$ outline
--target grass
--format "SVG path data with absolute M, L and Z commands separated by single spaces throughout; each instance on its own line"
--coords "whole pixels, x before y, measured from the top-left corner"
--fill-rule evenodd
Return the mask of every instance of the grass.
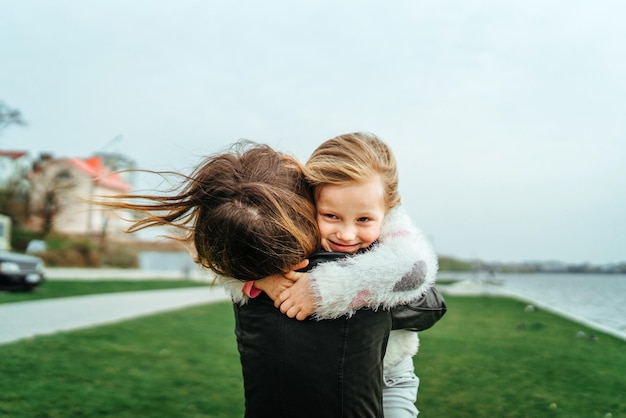
M 415 359 L 416 372 L 421 379 L 418 401 L 418 406 L 425 416 L 440 417 L 626 417 L 626 342 L 611 336 L 598 333 L 576 323 L 543 311 L 525 311 L 526 304 L 511 299 L 492 297 L 446 297 L 450 311 L 433 329 L 422 333 L 420 353 Z M 581 330 L 585 333 L 584 337 L 576 336 Z
M 37 338 L 0 347 L 0 416 L 13 418 L 40 417 L 241 417 L 243 413 L 243 395 L 240 367 L 233 330 L 234 324 L 231 303 L 218 303 L 142 318 L 113 325 Z M 525 303 L 503 298 L 448 296 L 449 311 L 436 327 L 421 334 L 420 354 L 415 358 L 416 370 L 421 379 L 418 406 L 423 417 L 626 417 L 626 355 L 626 341 L 595 332 L 596 338 L 588 338 L 594 331 L 544 311 L 525 312 Z M 575 336 L 581 330 L 585 332 L 585 339 Z
M 13 418 L 124 417 L 237 417 L 243 415 L 242 385 L 239 361 L 233 333 L 234 321 L 230 302 L 191 308 L 78 332 L 64 333 L 49 337 L 41 337 L 0 347 L 0 416 Z
M 106 280 L 98 281 L 64 280 L 47 280 L 30 292 L 0 292 L 0 304 L 25 301 L 83 295 L 91 294 L 146 290 L 153 290 L 175 288 L 198 286 L 207 286 L 207 283 L 200 283 L 189 280 L 166 280 L 157 279 L 153 280 Z

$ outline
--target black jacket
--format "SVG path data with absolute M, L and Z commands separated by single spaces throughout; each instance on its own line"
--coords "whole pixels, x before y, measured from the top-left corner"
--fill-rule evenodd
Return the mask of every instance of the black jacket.
M 289 318 L 274 307 L 273 302 L 264 293 L 241 306 L 235 303 L 236 333 L 243 373 L 246 404 L 245 418 L 382 418 L 382 365 L 391 324 L 390 312 L 382 309 L 375 311 L 367 309 L 358 310 L 353 316 L 321 321 L 310 319 L 303 321 Z
M 289 318 L 273 306 L 273 302 L 264 293 L 242 306 L 234 305 L 236 321 L 236 333 L 243 373 L 247 418 L 332 418 L 336 417 L 367 418 L 382 418 L 382 363 L 391 326 L 391 316 L 388 310 L 359 310 L 351 318 L 343 317 L 332 320 L 320 320 L 310 319 L 303 321 Z

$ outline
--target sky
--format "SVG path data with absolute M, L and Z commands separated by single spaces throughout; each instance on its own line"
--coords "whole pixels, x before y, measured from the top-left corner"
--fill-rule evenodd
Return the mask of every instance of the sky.
M 203 156 L 225 150 L 229 144 L 243 138 L 265 143 L 305 161 L 318 144 L 336 135 L 357 131 L 373 132 L 388 143 L 398 159 L 403 204 L 440 255 L 500 262 L 549 261 L 602 264 L 626 261 L 626 47 L 625 4 L 622 0 L 505 2 L 498 0 L 294 1 L 124 0 L 32 0 L 0 2 L 0 101 L 21 111 L 28 126 L 9 126 L 0 133 L 0 149 L 52 153 L 57 157 L 87 157 L 96 152 L 120 152 L 135 160 L 139 168 L 190 172 Z

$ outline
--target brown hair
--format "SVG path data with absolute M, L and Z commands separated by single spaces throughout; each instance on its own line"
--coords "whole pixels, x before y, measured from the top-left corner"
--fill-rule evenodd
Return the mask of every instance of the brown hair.
M 341 135 L 330 139 L 321 144 L 313 153 L 305 165 L 305 176 L 317 193 L 322 186 L 329 185 L 343 185 L 356 182 L 361 183 L 369 181 L 376 175 L 380 175 L 384 188 L 385 206 L 387 210 L 400 205 L 400 195 L 398 189 L 398 177 L 396 160 L 390 148 L 379 138 L 375 134 L 357 132 Z
M 185 176 L 179 193 L 174 195 L 118 195 L 119 199 L 147 199 L 150 203 L 140 203 L 123 201 L 109 202 L 106 206 L 143 212 L 144 217 L 134 222 L 127 232 L 133 232 L 152 226 L 174 226 L 185 231 L 183 238 L 170 237 L 193 245 L 197 254 L 197 261 L 204 266 L 220 274 L 230 276 L 243 281 L 254 280 L 288 271 L 318 248 L 319 240 L 312 197 L 303 175 L 301 164 L 294 158 L 276 151 L 267 145 L 255 144 L 249 141 L 238 141 L 229 152 L 210 156 L 189 176 Z

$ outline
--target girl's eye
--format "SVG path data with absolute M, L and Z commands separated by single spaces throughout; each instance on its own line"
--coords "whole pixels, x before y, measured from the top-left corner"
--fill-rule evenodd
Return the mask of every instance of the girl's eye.
M 359 222 L 368 222 L 369 220 L 369 218 L 365 217 L 361 217 L 363 218 L 359 218 L 358 221 Z
M 323 215 L 325 218 L 332 219 L 337 219 L 337 216 L 333 214 L 325 214 Z

